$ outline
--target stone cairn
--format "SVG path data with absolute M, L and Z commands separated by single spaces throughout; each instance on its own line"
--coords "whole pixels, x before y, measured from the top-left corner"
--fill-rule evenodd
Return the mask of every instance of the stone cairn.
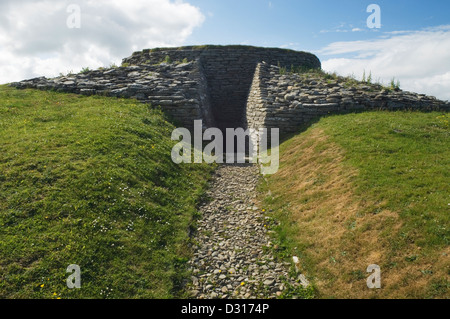
M 449 111 L 450 103 L 426 95 L 384 88 L 380 85 L 364 83 L 354 81 L 349 84 L 348 79 L 340 77 L 327 78 L 320 74 L 291 74 L 288 70 L 298 68 L 320 70 L 321 64 L 317 57 L 309 53 L 281 49 L 261 48 L 246 46 L 202 46 L 196 47 L 167 48 L 138 51 L 130 57 L 124 59 L 122 67 L 104 69 L 62 76 L 51 79 L 42 77 L 10 84 L 18 88 L 33 88 L 89 95 L 95 94 L 125 98 L 134 98 L 144 103 L 150 103 L 155 106 L 159 106 L 185 127 L 192 128 L 194 120 L 203 120 L 205 127 L 232 128 L 280 128 L 280 134 L 297 132 L 299 127 L 327 114 L 344 113 L 368 110 L 438 110 Z

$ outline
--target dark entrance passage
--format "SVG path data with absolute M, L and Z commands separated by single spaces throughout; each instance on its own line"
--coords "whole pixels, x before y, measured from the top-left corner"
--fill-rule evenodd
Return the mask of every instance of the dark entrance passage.
M 224 149 L 226 152 L 226 128 L 236 129 L 239 128 L 247 129 L 246 116 L 246 105 L 256 66 L 256 62 L 253 59 L 246 62 L 243 56 L 234 58 L 240 63 L 230 63 L 230 61 L 216 62 L 213 68 L 208 68 L 208 62 L 204 68 L 210 96 L 210 101 L 212 114 L 216 127 L 222 131 L 224 138 Z M 235 144 L 235 152 L 237 150 Z

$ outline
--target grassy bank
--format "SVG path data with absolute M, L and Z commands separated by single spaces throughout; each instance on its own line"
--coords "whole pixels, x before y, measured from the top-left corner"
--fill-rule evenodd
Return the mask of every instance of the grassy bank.
M 326 298 L 449 298 L 449 264 L 450 143 L 449 116 L 438 113 L 384 112 L 371 112 L 359 114 L 337 115 L 322 119 L 307 130 L 282 144 L 281 151 L 280 170 L 260 186 L 261 197 L 266 207 L 281 224 L 273 227 L 277 235 L 278 253 L 283 256 L 299 255 L 302 271 L 313 281 L 319 297 Z M 381 266 L 382 289 L 372 290 L 367 288 L 366 281 L 369 275 L 366 270 L 371 263 Z
M 202 165 L 175 165 L 170 159 L 171 149 L 174 144 L 170 139 L 173 126 L 167 122 L 162 113 L 134 101 L 27 90 L 21 91 L 0 85 L 0 298 L 170 298 L 178 296 L 178 287 L 185 275 L 185 265 L 189 252 L 187 248 L 189 227 L 196 213 L 196 204 L 203 191 L 211 169 Z M 69 290 L 66 285 L 66 269 L 72 263 L 81 267 L 82 288 Z

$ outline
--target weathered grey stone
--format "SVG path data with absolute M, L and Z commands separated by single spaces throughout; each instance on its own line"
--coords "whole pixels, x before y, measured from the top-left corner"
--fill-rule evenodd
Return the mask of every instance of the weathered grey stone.
M 447 104 L 434 98 L 403 91 L 390 91 L 382 89 L 380 85 L 364 85 L 347 88 L 340 78 L 328 84 L 319 78 L 311 80 L 300 75 L 280 75 L 279 67 L 263 64 L 257 66 L 247 104 L 247 116 L 249 128 L 268 127 L 280 128 L 281 133 L 288 133 L 297 131 L 299 126 L 325 114 L 334 113 L 350 112 L 356 110 L 393 109 L 449 110 Z M 293 85 L 286 86 L 287 82 L 299 84 Z M 297 87 L 302 88 L 299 92 Z

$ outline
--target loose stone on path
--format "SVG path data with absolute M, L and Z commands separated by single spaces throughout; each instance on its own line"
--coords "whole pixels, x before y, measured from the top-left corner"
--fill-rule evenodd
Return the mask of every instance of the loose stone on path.
M 199 209 L 202 214 L 194 240 L 198 244 L 194 249 L 194 256 L 189 263 L 193 274 L 189 287 L 192 297 L 200 299 L 246 299 L 275 298 L 281 295 L 286 286 L 281 279 L 285 278 L 293 286 L 300 285 L 288 277 L 289 263 L 282 263 L 275 260 L 269 249 L 263 249 L 271 244 L 265 225 L 265 215 L 256 203 L 256 187 L 259 176 L 258 166 L 250 164 L 222 165 L 217 171 L 207 194 L 211 201 L 202 205 Z

